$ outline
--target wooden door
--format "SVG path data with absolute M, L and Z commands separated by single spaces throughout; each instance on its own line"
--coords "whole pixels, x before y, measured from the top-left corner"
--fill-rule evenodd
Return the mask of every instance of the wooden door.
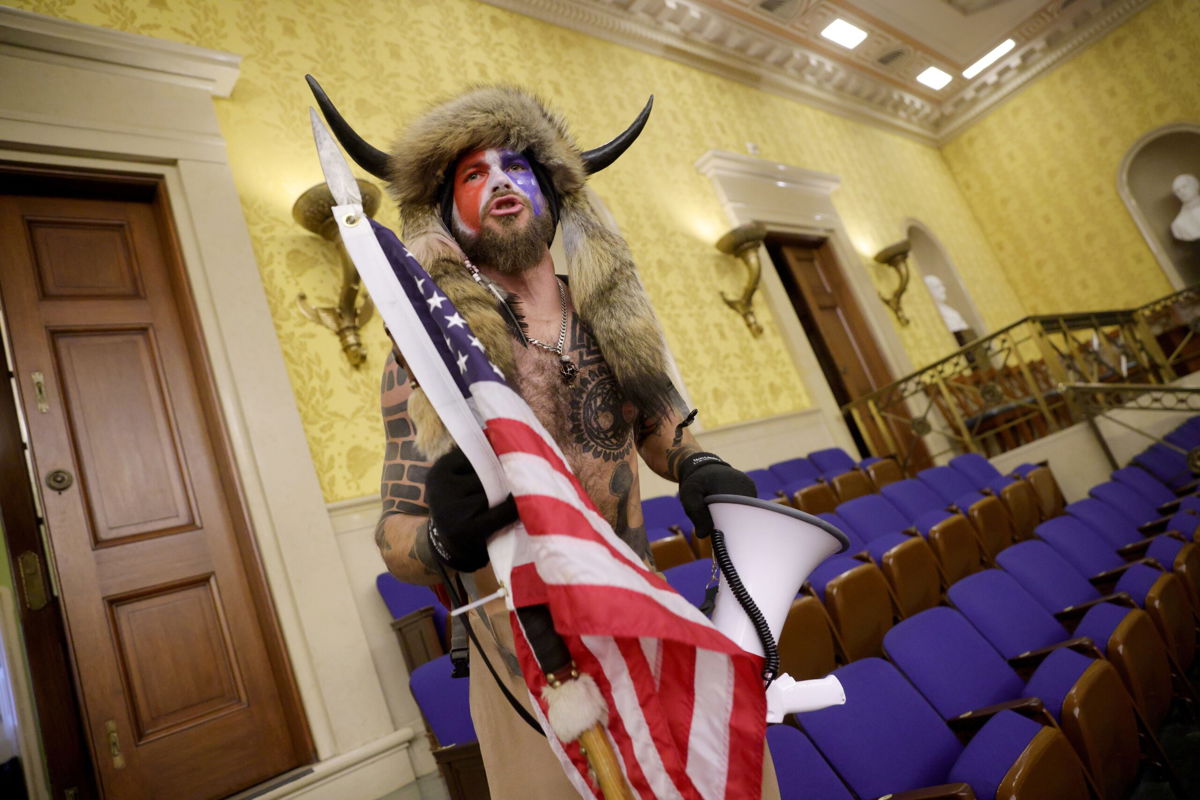
M 793 237 L 772 237 L 768 242 L 768 248 L 837 402 L 844 405 L 892 383 L 894 379 L 876 342 L 828 241 Z M 891 425 L 891 433 L 906 452 L 895 454 L 910 473 L 931 465 L 927 452 L 906 423 L 898 422 Z M 865 448 L 866 439 L 876 442 L 886 441 L 870 420 L 866 420 L 869 430 L 859 430 L 854 418 L 848 412 L 844 417 L 861 450 Z M 906 417 L 904 408 L 891 409 Z
M 232 463 L 205 364 L 187 288 L 177 257 L 161 186 L 151 186 L 152 200 L 104 199 L 91 185 L 84 197 L 0 195 L 0 288 L 32 458 L 59 583 L 85 730 L 103 795 L 116 800 L 219 798 L 243 789 L 311 760 L 311 747 L 233 476 Z

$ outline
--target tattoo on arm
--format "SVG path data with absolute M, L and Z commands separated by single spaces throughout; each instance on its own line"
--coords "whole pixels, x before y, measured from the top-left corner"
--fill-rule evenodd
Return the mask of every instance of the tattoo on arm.
M 382 514 L 375 531 L 376 544 L 387 559 L 393 548 L 393 541 L 401 543 L 406 537 L 412 539 L 407 558 L 412 563 L 405 568 L 434 576 L 429 563 L 423 558 L 419 544 L 422 537 L 416 520 L 403 526 L 404 532 L 388 537 L 389 528 L 395 529 L 395 516 L 424 517 L 428 515 L 428 506 L 425 500 L 425 482 L 431 462 L 417 449 L 415 430 L 408 412 L 408 403 L 411 387 L 405 383 L 406 375 L 402 367 L 397 364 L 393 353 L 385 367 L 381 389 L 382 410 L 386 439 L 386 447 L 381 482 Z
M 670 447 L 666 451 L 666 458 L 667 468 L 670 474 L 675 480 L 679 480 L 679 467 L 682 461 L 692 455 L 702 451 L 695 445 L 689 442 Z

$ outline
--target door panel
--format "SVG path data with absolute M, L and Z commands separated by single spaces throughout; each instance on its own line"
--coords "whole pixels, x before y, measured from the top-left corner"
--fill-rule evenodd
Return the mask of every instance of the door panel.
M 260 573 L 243 556 L 252 548 L 238 522 L 242 513 L 228 476 L 221 475 L 223 432 L 196 373 L 182 308 L 152 203 L 7 195 L 0 198 L 0 283 L 36 474 L 42 479 L 53 470 L 67 470 L 75 483 L 59 492 L 40 486 L 89 741 L 105 797 L 123 800 L 212 798 L 228 795 L 299 765 L 311 755 L 306 732 L 298 729 L 290 676 L 278 674 L 281 647 L 261 603 Z M 39 404 L 32 374 L 43 375 L 45 403 Z
M 799 317 L 837 402 L 843 405 L 894 382 L 887 363 L 855 298 L 852 290 L 827 240 L 778 239 L 769 242 L 769 247 Z M 896 453 L 910 473 L 932 465 L 922 442 L 914 437 L 905 419 L 892 419 L 889 424 L 891 434 L 900 445 L 902 452 Z M 847 412 L 844 416 L 859 445 L 866 445 L 863 436 L 874 442 L 885 441 L 874 419 L 864 419 L 867 430 L 860 431 L 852 415 Z
M 98 544 L 111 544 L 139 534 L 163 535 L 197 527 L 192 509 L 190 481 L 184 471 L 184 460 L 169 409 L 164 377 L 156 358 L 149 327 L 125 331 L 67 329 L 50 331 L 58 372 L 67 401 L 67 433 L 81 453 L 80 484 L 88 499 L 90 528 Z

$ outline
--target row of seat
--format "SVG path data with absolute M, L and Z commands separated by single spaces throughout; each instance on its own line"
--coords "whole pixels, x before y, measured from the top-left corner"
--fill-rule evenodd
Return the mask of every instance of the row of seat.
M 939 543 L 943 556 L 966 539 L 928 537 L 951 518 L 955 505 L 971 507 L 981 499 L 980 485 L 993 490 L 1015 483 L 978 457 L 961 457 L 944 467 L 884 487 L 879 495 L 845 504 L 824 517 L 849 533 L 854 548 L 864 545 L 871 563 L 837 555 L 819 567 L 810 580 L 809 592 L 825 601 L 823 610 L 812 596 L 797 598 L 780 641 L 783 668 L 797 678 L 822 676 L 838 662 L 892 653 L 909 623 L 926 631 L 949 623 L 950 608 L 930 608 L 943 601 L 977 612 L 970 622 L 988 630 L 998 640 L 987 645 L 994 656 L 1015 658 L 1071 638 L 1075 625 L 1083 632 L 1076 646 L 1098 656 L 1111 650 L 1113 663 L 1084 664 L 1083 655 L 1059 655 L 1036 675 L 1043 705 L 1069 717 L 1068 732 L 1089 766 L 1084 776 L 1106 797 L 1120 797 L 1137 771 L 1137 731 L 1129 721 L 1142 719 L 1147 730 L 1161 723 L 1169 709 L 1173 679 L 1180 680 L 1193 655 L 1195 643 L 1194 607 L 1186 592 L 1186 575 L 1168 574 L 1151 558 L 1129 566 L 1111 564 L 1117 546 L 1090 529 L 1081 516 L 1114 536 L 1142 527 L 1170 533 L 1148 544 L 1175 559 L 1159 557 L 1179 571 L 1200 518 L 1191 513 L 1200 501 L 1189 497 L 1178 499 L 1143 470 L 1116 472 L 1113 481 L 1093 489 L 1094 497 L 1063 508 L 1060 493 L 1057 509 L 1069 515 L 1038 515 L 1030 532 L 979 508 L 974 516 L 984 534 L 976 539 L 975 561 L 960 575 L 953 572 L 954 561 L 939 560 L 944 597 L 929 574 L 929 542 Z M 928 662 L 971 677 L 988 673 L 984 668 L 946 658 L 936 644 L 939 637 L 927 635 L 915 648 Z M 1102 557 L 1112 574 L 1096 576 L 1100 585 L 1121 583 L 1120 593 L 1106 598 L 1079 570 L 1094 567 Z M 1076 707 L 1084 696 L 1114 696 L 1113 685 L 1122 686 L 1128 700 L 1094 708 L 1095 700 L 1085 702 L 1086 714 Z M 893 595 L 890 609 L 880 574 L 891 568 Z M 1098 743 L 1106 739 L 1123 743 L 1124 750 L 1114 756 Z M 969 474 L 977 487 L 973 490 L 948 473 Z M 1149 510 L 1158 518 L 1144 522 L 1130 517 Z M 688 565 L 687 570 L 703 581 L 706 570 Z M 704 594 L 693 586 L 683 591 L 695 599 Z M 942 633 L 942 641 L 963 639 Z M 893 618 L 909 618 L 892 628 Z M 1091 725 L 1077 730 L 1085 716 Z M 937 488 L 941 501 L 928 497 Z M 955 622 L 960 635 L 966 620 Z M 1071 627 L 1054 618 L 1057 611 Z M 1020 470 L 1027 478 L 1035 468 Z M 914 527 L 926 537 L 912 536 Z
M 940 687 L 965 703 L 1015 691 L 1018 685 L 1041 699 L 1042 709 L 1023 712 L 1055 719 L 1066 739 L 1083 758 L 1082 781 L 1101 797 L 1119 797 L 1136 771 L 1137 744 L 1130 750 L 1129 719 L 1151 736 L 1168 712 L 1173 695 L 1190 696 L 1184 671 L 1195 655 L 1195 539 L 1200 498 L 1180 496 L 1139 466 L 1117 471 L 1088 498 L 1065 507 L 1049 469 L 1043 466 L 1025 467 L 1006 477 L 980 457 L 965 456 L 910 479 L 883 482 L 880 492 L 841 503 L 823 514 L 852 538 L 851 554 L 836 556 L 818 567 L 792 609 L 780 640 L 782 668 L 798 679 L 836 672 L 846 684 L 845 669 L 869 682 L 894 666 L 855 667 L 885 655 L 898 665 L 945 724 L 955 706 L 935 699 Z M 871 795 L 874 778 L 850 779 L 853 755 L 835 755 L 807 723 L 804 734 L 771 730 L 771 747 L 808 748 L 813 752 L 775 754 L 782 785 L 794 764 L 808 764 L 813 754 L 836 764 L 832 776 L 847 791 Z M 473 740 L 463 681 L 446 690 L 447 665 L 436 663 L 413 670 L 414 695 L 427 675 L 443 701 L 460 688 L 459 713 L 439 713 L 431 726 L 439 743 Z M 980 791 L 1007 777 L 1038 775 L 1045 752 L 1063 750 L 1049 735 L 1024 725 L 1029 744 L 1039 741 L 1016 774 L 996 762 L 966 781 Z M 712 564 L 705 558 L 665 570 L 666 579 L 696 605 L 701 605 Z M 661 521 L 694 553 L 688 521 L 674 497 L 644 503 L 648 530 Z M 997 667 L 996 657 L 1030 662 L 1042 649 L 1070 639 L 1082 653 L 1055 655 L 1030 675 L 1013 679 Z M 953 675 L 990 675 L 983 685 L 951 689 L 944 678 L 923 689 L 914 672 L 923 664 L 937 676 L 954 663 Z M 1037 795 L 1035 786 L 1059 787 L 1049 779 L 1025 785 L 1016 796 L 1072 796 L 1073 790 Z M 896 777 L 906 774 L 867 760 L 868 773 Z M 987 654 L 991 647 L 991 663 L 964 662 L 962 653 Z M 803 796 L 842 796 L 806 783 Z M 935 642 L 956 642 L 957 662 Z M 1096 706 L 1096 696 L 1117 697 L 1115 704 Z M 950 764 L 948 749 L 934 760 Z M 1023 726 L 1009 720 L 995 730 Z M 965 757 L 972 744 L 953 755 Z M 1124 558 L 1141 558 L 1128 567 Z

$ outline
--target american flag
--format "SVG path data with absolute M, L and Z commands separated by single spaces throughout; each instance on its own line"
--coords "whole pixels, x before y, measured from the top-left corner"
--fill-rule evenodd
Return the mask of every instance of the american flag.
M 440 358 L 440 364 L 461 393 L 495 453 L 518 508 L 521 522 L 514 527 L 513 566 L 509 587 L 514 608 L 545 603 L 579 670 L 594 677 L 609 707 L 607 731 L 632 791 L 640 798 L 759 800 L 766 710 L 760 658 L 744 651 L 715 629 L 707 618 L 648 568 L 611 529 L 569 467 L 560 450 L 524 400 L 510 388 L 454 306 L 390 230 L 372 222 L 377 241 Z M 518 658 L 543 729 L 548 731 L 542 695 L 546 682 L 515 615 L 510 613 Z M 551 733 L 547 738 L 581 797 L 600 797 L 578 743 L 560 741 Z

